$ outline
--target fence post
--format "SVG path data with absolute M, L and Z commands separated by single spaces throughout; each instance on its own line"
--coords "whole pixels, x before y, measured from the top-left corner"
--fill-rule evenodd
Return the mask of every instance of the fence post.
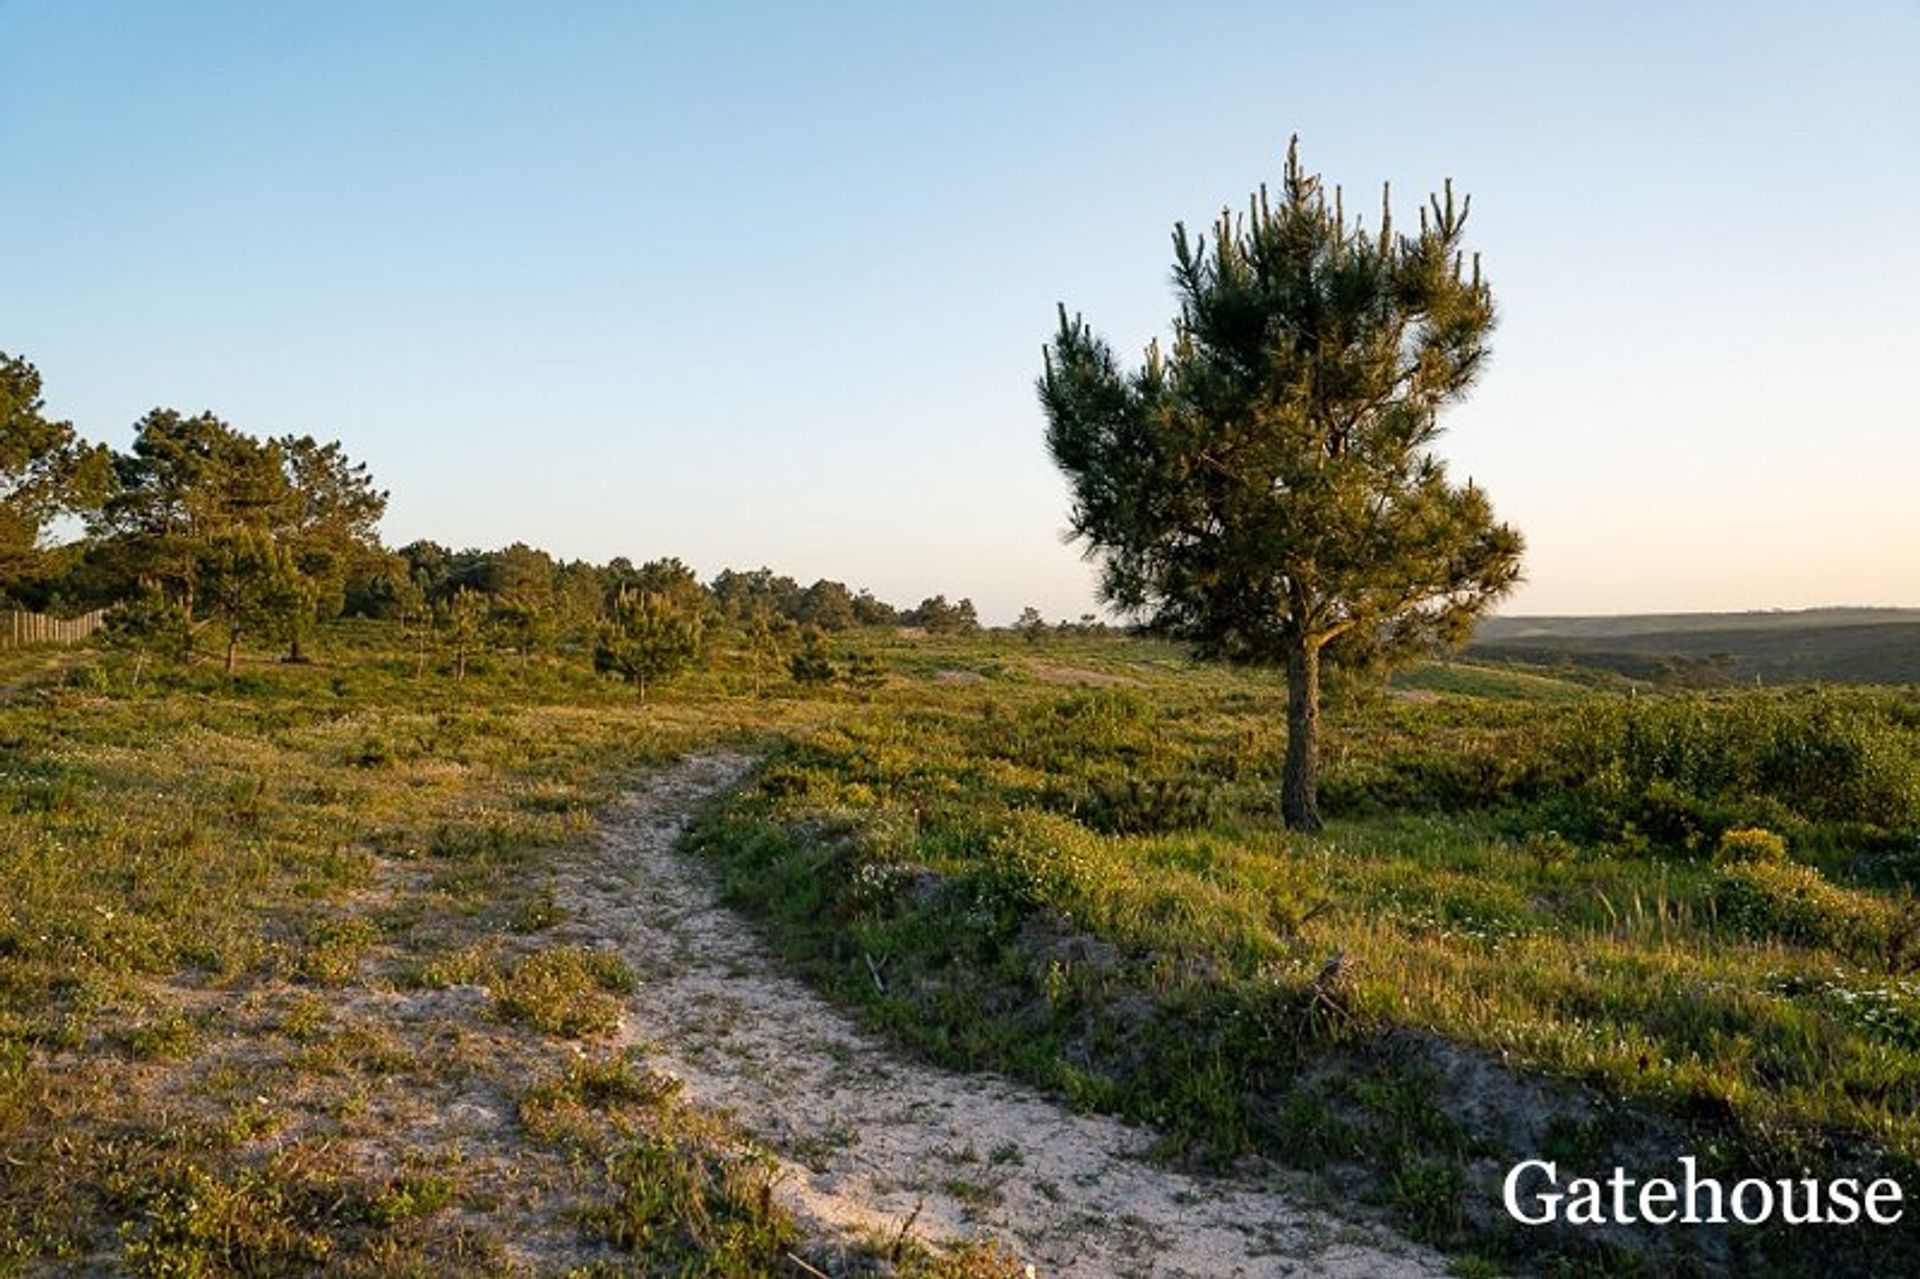
M 61 618 L 14 609 L 7 611 L 6 620 L 0 623 L 0 648 L 18 648 L 41 643 L 68 645 L 81 643 L 103 627 L 105 610 L 97 609 L 73 618 Z

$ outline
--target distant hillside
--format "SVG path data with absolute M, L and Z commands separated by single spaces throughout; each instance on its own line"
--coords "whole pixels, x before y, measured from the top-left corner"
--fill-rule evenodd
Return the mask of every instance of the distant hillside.
M 1482 623 L 1467 651 L 1475 658 L 1550 667 L 1587 667 L 1658 682 L 1705 686 L 1739 683 L 1783 683 L 1815 680 L 1860 683 L 1920 683 L 1920 609 L 1830 608 L 1789 612 L 1494 618 Z
M 1792 611 L 1777 610 L 1734 613 L 1692 613 L 1586 616 L 1538 616 L 1494 617 L 1482 621 L 1476 629 L 1475 642 L 1549 637 L 1589 639 L 1662 635 L 1690 632 L 1767 631 L 1901 623 L 1920 624 L 1920 609 L 1835 607 Z

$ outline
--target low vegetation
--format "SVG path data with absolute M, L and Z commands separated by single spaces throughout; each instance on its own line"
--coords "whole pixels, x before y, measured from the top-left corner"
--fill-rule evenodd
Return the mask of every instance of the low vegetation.
M 467 1151 L 435 1127 L 448 1105 L 499 1106 L 608 1025 L 631 978 L 613 959 L 548 942 L 554 911 L 545 868 L 630 772 L 755 722 L 757 732 L 784 718 L 783 706 L 675 708 L 642 717 L 624 692 L 581 668 L 518 672 L 503 662 L 455 684 L 447 671 L 416 680 L 406 643 L 385 627 L 334 632 L 311 663 L 250 668 L 229 681 L 218 667 L 140 666 L 129 652 L 75 652 L 49 677 L 38 652 L 7 657 L 8 680 L 22 680 L 0 710 L 0 1164 L 0 1273 L 96 1265 L 148 1274 L 286 1274 L 324 1266 L 352 1273 L 493 1272 L 514 1260 L 513 1205 L 550 1195 L 592 1197 L 564 1153 L 529 1129 L 525 1148 Z
M 909 1049 L 955 1067 L 1013 1071 L 1080 1105 L 1152 1121 L 1168 1158 L 1217 1166 L 1262 1156 L 1310 1167 L 1485 1271 L 1524 1265 L 1544 1246 L 1563 1269 L 1815 1273 L 1886 1267 L 1915 1241 L 1907 1229 L 1651 1238 L 1510 1233 L 1492 1186 L 1514 1157 L 1547 1154 L 1589 1171 L 1697 1153 L 1714 1172 L 1840 1169 L 1913 1178 L 1920 1152 L 1920 913 L 1909 888 L 1920 851 L 1920 702 L 1908 689 L 1778 690 L 1664 695 L 1473 664 L 1419 667 L 1383 690 L 1336 685 L 1326 724 L 1325 832 L 1283 834 L 1276 823 L 1285 693 L 1270 679 L 1192 663 L 1165 644 L 1100 636 L 822 631 L 804 641 L 833 675 L 770 668 L 743 631 L 723 629 L 698 665 L 644 702 L 588 654 L 418 653 L 402 622 L 348 621 L 315 632 L 303 663 L 179 664 L 113 646 L 7 657 L 0 779 L 0 1272 L 102 1265 L 148 1274 L 482 1272 L 524 1265 L 524 1222 L 568 1203 L 570 1267 L 620 1274 L 691 1256 L 717 1274 L 790 1274 L 789 1253 L 829 1273 L 1014 1274 L 1003 1255 L 925 1252 L 910 1241 L 812 1240 L 769 1199 L 753 1143 L 692 1106 L 638 1054 L 607 1047 L 633 977 L 611 956 L 559 940 L 552 868 L 631 772 L 708 742 L 747 742 L 767 759 L 748 790 L 705 820 L 694 841 L 788 959 Z M 456 1158 L 434 1115 L 490 1106 L 513 1140 Z
M 1415 687 L 1485 678 L 1488 693 L 1348 701 L 1329 740 L 1328 828 L 1318 837 L 1276 832 L 1279 691 L 1222 671 L 1180 669 L 1152 647 L 1103 644 L 1075 659 L 1124 684 L 1065 691 L 1024 679 L 1013 662 L 962 695 L 901 697 L 806 733 L 775 756 L 749 799 L 708 823 L 700 845 L 730 868 L 735 901 L 770 922 L 769 937 L 889 1032 L 946 1065 L 1012 1070 L 1090 1106 L 1155 1121 L 1173 1152 L 1220 1162 L 1262 1153 L 1322 1167 L 1383 1199 L 1426 1239 L 1514 1261 L 1542 1246 L 1501 1224 L 1496 1174 L 1543 1149 L 1596 1168 L 1696 1152 L 1727 1171 L 1868 1167 L 1909 1180 L 1920 1165 L 1920 985 L 1912 976 L 1920 914 L 1907 887 L 1920 845 L 1920 703 L 1907 691 L 1812 691 L 1659 698 L 1598 694 L 1573 686 L 1521 700 L 1502 671 L 1416 678 Z M 1903 1230 L 1693 1239 L 1558 1239 L 1563 1261 L 1609 1272 L 1632 1250 L 1672 1264 L 1825 1274 L 1838 1249 L 1889 1259 L 1916 1242 Z

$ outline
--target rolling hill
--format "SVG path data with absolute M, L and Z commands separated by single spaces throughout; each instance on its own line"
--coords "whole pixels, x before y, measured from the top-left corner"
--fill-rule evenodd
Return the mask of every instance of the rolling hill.
M 1712 614 L 1656 614 L 1583 617 L 1497 617 L 1482 623 L 1467 651 L 1473 658 L 1538 666 L 1596 668 L 1651 682 L 1711 685 L 1819 681 L 1853 683 L 1920 683 L 1920 610 L 1884 608 L 1827 608 L 1810 610 Z

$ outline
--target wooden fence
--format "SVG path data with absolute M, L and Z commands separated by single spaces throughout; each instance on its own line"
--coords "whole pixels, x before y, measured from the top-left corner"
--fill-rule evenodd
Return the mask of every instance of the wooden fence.
M 105 610 L 97 610 L 72 618 L 59 618 L 44 614 L 12 610 L 0 613 L 0 649 L 47 644 L 63 645 L 79 643 L 97 631 L 102 625 Z

